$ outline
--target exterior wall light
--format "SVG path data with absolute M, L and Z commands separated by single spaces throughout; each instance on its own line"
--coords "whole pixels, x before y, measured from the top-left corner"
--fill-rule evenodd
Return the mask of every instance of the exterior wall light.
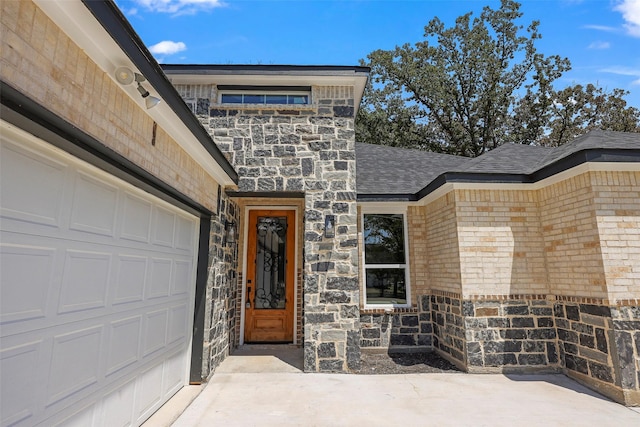
M 324 237 L 327 238 L 334 238 L 335 236 L 335 216 L 333 215 L 326 215 L 325 218 Z
M 225 234 L 224 241 L 223 245 L 231 244 L 235 244 L 236 242 L 236 235 L 237 227 L 236 222 L 232 220 L 233 221 L 225 221 Z
M 145 101 L 145 105 L 147 109 L 151 109 L 160 103 L 160 99 L 150 95 L 149 91 L 144 88 L 140 83 L 146 81 L 146 79 L 143 75 L 134 72 L 127 67 L 118 67 L 115 72 L 115 78 L 121 85 L 126 86 L 131 84 L 135 81 L 137 84 L 137 90 Z

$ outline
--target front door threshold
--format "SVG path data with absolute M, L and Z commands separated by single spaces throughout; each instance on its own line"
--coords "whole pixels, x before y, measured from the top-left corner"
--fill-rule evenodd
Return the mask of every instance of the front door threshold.
M 303 348 L 293 344 L 271 344 L 246 344 L 241 346 L 234 350 L 232 354 L 225 359 L 216 370 L 214 374 L 251 373 L 303 373 Z

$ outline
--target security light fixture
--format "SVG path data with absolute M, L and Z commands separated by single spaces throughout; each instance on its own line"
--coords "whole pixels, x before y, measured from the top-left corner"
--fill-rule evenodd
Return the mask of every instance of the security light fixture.
M 145 105 L 147 109 L 151 109 L 160 103 L 160 99 L 156 97 L 150 95 L 149 91 L 144 88 L 140 83 L 146 81 L 146 79 L 142 74 L 136 73 L 127 67 L 118 67 L 115 72 L 115 77 L 118 82 L 122 85 L 130 85 L 135 81 L 137 84 L 137 89 L 140 94 L 145 101 Z

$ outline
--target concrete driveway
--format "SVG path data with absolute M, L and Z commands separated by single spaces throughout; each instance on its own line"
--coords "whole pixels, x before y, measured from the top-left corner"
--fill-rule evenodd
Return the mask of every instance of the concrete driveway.
M 474 375 L 461 373 L 382 375 L 306 374 L 298 369 L 298 362 L 295 358 L 245 352 L 241 349 L 223 363 L 203 390 L 173 424 L 173 427 L 216 426 L 600 426 L 640 426 L 640 415 L 638 408 L 630 409 L 606 399 L 562 375 Z

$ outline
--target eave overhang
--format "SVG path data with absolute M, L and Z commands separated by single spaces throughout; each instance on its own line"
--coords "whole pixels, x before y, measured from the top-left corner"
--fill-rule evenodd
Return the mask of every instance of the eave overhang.
M 575 152 L 544 167 L 530 174 L 496 173 L 462 172 L 446 172 L 441 174 L 416 193 L 394 194 L 374 193 L 357 193 L 357 202 L 393 201 L 417 202 L 423 199 L 448 183 L 483 184 L 534 184 L 551 177 L 581 165 L 589 163 L 640 163 L 640 150 L 636 149 L 588 149 Z
M 370 67 L 358 66 L 305 65 L 245 65 L 193 64 L 162 64 L 161 67 L 174 84 L 212 84 L 230 86 L 256 85 L 261 86 L 354 86 L 354 104 L 356 108 L 356 114 L 366 86 L 370 71 Z
M 156 61 L 114 2 L 109 0 L 78 0 L 59 2 L 44 0 L 34 0 L 37 5 L 106 73 L 115 81 L 114 71 L 121 66 L 125 66 L 141 74 L 148 80 L 143 85 L 154 96 L 161 98 L 162 102 L 152 109 L 145 109 L 143 101 L 134 85 L 120 87 L 156 122 L 213 178 L 223 186 L 238 184 L 237 173 L 169 81 Z

